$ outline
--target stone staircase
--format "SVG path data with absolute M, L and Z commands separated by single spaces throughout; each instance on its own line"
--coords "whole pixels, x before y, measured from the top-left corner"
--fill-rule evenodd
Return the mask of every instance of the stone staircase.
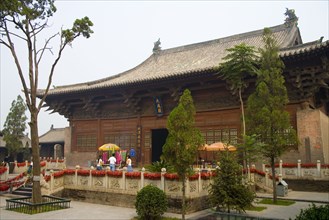
M 32 184 L 27 184 L 24 186 L 22 186 L 13 191 L 12 194 L 16 195 L 27 196 L 32 196 Z

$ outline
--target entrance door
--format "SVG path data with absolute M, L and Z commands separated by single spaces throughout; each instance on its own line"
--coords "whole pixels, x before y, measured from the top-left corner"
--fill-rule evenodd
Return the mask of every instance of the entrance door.
M 168 135 L 168 130 L 166 129 L 156 129 L 152 130 L 152 162 L 160 161 L 160 157 L 162 154 L 162 148 L 166 141 L 166 139 Z

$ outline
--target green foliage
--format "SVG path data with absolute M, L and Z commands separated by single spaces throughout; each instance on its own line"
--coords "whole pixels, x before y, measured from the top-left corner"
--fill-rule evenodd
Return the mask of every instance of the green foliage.
M 3 139 L 6 143 L 6 147 L 8 150 L 9 154 L 14 156 L 14 159 L 16 159 L 16 154 L 23 150 L 23 145 L 21 139 L 25 136 L 24 132 L 26 129 L 26 122 L 27 118 L 25 114 L 25 112 L 27 108 L 21 96 L 18 96 L 16 102 L 15 100 L 13 101 L 11 106 L 10 111 L 7 116 L 4 126 L 3 133 L 4 136 Z
M 40 19 L 43 20 L 47 18 L 52 16 L 56 11 L 56 8 L 54 4 L 54 0 L 1 0 L 0 7 L 0 20 L 4 19 L 4 17 L 9 16 L 16 17 L 17 19 L 20 15 L 21 16 L 26 19 L 24 19 L 16 20 L 17 28 L 22 28 L 23 24 L 24 26 L 28 20 L 36 20 Z
M 75 38 L 80 36 L 81 35 L 87 38 L 91 37 L 90 36 L 93 32 L 90 27 L 94 25 L 93 24 L 89 19 L 88 17 L 85 17 L 81 19 L 76 19 L 73 25 L 72 29 L 70 29 L 62 30 L 62 34 L 61 35 L 64 40 L 65 43 L 71 43 Z
M 248 98 L 248 107 L 247 107 L 249 131 L 250 133 L 259 135 L 260 140 L 264 143 L 263 154 L 267 157 L 273 157 L 275 158 L 281 155 L 288 146 L 296 143 L 296 138 L 294 129 L 290 126 L 290 118 L 289 113 L 285 111 L 285 108 L 288 103 L 288 97 L 286 88 L 284 84 L 285 82 L 282 72 L 284 65 L 278 54 L 278 48 L 274 39 L 268 29 L 265 29 L 263 39 L 265 45 L 264 49 L 260 49 L 261 55 L 261 68 L 258 75 L 256 91 Z
M 185 177 L 189 173 L 190 167 L 193 163 L 195 159 L 195 155 L 197 154 L 198 147 L 202 145 L 204 141 L 202 136 L 199 130 L 194 127 L 194 121 L 195 109 L 190 91 L 186 89 L 180 99 L 179 103 L 177 107 L 173 109 L 168 118 L 167 125 L 168 131 L 169 133 L 165 144 L 163 148 L 163 156 L 165 160 L 171 165 L 172 165 L 180 177 L 181 178 Z
M 230 89 L 233 95 L 238 95 L 240 101 L 242 117 L 242 137 L 245 138 L 246 136 L 246 126 L 245 119 L 244 102 L 242 98 L 242 94 L 243 90 L 247 87 L 247 79 L 256 74 L 258 65 L 257 60 L 258 58 L 255 51 L 254 47 L 246 45 L 245 43 L 240 43 L 242 44 L 236 45 L 232 48 L 227 49 L 228 54 L 222 60 L 226 61 L 219 66 L 219 73 L 222 78 L 230 85 Z M 249 154 L 248 150 L 245 146 L 245 141 L 243 138 L 243 151 L 245 163 L 246 166 L 248 160 L 247 158 Z
M 329 219 L 329 204 L 317 206 L 315 204 L 311 204 L 313 205 L 308 207 L 310 208 L 304 209 L 302 209 L 300 213 L 296 216 L 295 220 L 325 220 Z
M 219 65 L 220 75 L 227 83 L 231 85 L 231 90 L 233 94 L 237 94 L 238 91 L 243 89 L 247 87 L 246 79 L 253 75 L 257 72 L 257 56 L 254 47 L 246 45 L 245 43 L 240 43 L 242 44 L 236 45 L 232 48 L 226 50 L 230 53 L 224 57 L 225 62 Z
M 251 162 L 252 161 L 256 161 L 261 157 L 260 153 L 263 146 L 263 144 L 262 143 L 258 141 L 257 135 L 253 134 L 251 135 L 245 135 L 243 139 L 244 141 L 244 142 L 239 148 L 245 152 L 247 153 L 244 155 L 244 159 L 247 161 Z
M 154 162 L 150 165 L 146 165 L 145 167 L 148 171 L 153 172 L 161 172 L 161 169 L 164 168 L 166 169 L 166 172 L 171 173 L 175 172 L 174 169 L 175 168 L 166 162 L 167 161 L 165 161 L 163 160 Z
M 279 49 L 269 29 L 264 29 L 263 38 L 264 48 L 260 50 L 261 57 L 260 60 L 260 71 L 259 69 L 256 85 L 256 91 L 249 96 L 247 103 L 247 116 L 246 120 L 248 127 L 248 134 L 253 135 L 253 134 L 257 135 L 258 140 L 262 143 L 261 154 L 269 159 L 273 173 L 275 173 L 274 163 L 277 158 L 290 147 L 295 145 L 297 142 L 296 131 L 291 127 L 289 113 L 284 109 L 288 103 L 288 96 L 284 78 L 282 74 L 284 65 L 279 56 Z M 273 191 L 273 201 L 276 202 L 275 178 L 272 179 Z
M 249 134 L 256 134 L 264 145 L 262 152 L 264 156 L 271 158 L 276 158 L 282 154 L 289 146 L 296 143 L 296 133 L 290 123 L 290 118 L 289 113 L 285 111 L 285 108 L 288 103 L 288 97 L 284 79 L 282 72 L 284 65 L 279 57 L 278 52 L 279 50 L 271 33 L 268 29 L 264 30 L 263 40 L 265 44 L 264 49 L 260 49 L 261 57 L 261 69 L 259 70 L 256 88 L 255 92 L 249 96 L 247 104 L 247 123 L 249 128 L 248 131 Z
M 192 97 L 190 92 L 187 88 L 183 94 L 180 98 L 179 103 L 177 107 L 173 109 L 168 118 L 167 124 L 168 134 L 165 145 L 163 147 L 163 157 L 166 162 L 173 166 L 179 177 L 182 184 L 182 190 L 183 194 L 182 201 L 182 219 L 185 219 L 185 196 L 186 178 L 192 174 L 190 167 L 193 163 L 197 154 L 198 148 L 203 145 L 204 141 L 200 131 L 194 127 L 194 117 L 196 113 Z
M 213 179 L 213 183 L 211 185 L 209 190 L 210 202 L 214 206 L 218 209 L 223 208 L 230 212 L 231 209 L 234 209 L 238 211 L 245 211 L 245 209 L 251 206 L 255 196 L 254 192 L 249 189 L 248 186 L 243 183 L 242 168 L 237 162 L 235 154 L 231 152 L 226 151 L 221 153 L 220 158 L 219 156 L 220 168 L 216 168 L 216 174 Z
M 246 209 L 244 210 L 251 211 L 255 211 L 260 212 L 267 209 L 267 207 L 263 206 L 249 206 L 251 207 L 246 207 Z
M 296 203 L 294 202 L 296 201 L 284 200 L 279 200 L 275 203 L 273 203 L 273 200 L 269 199 L 263 199 L 257 203 L 262 204 L 278 205 L 285 206 L 289 206 Z
M 148 185 L 144 187 L 137 193 L 135 206 L 138 216 L 142 219 L 148 220 L 159 219 L 161 215 L 165 214 L 164 213 L 167 209 L 168 204 L 166 196 L 164 192 L 155 186 L 151 185 Z

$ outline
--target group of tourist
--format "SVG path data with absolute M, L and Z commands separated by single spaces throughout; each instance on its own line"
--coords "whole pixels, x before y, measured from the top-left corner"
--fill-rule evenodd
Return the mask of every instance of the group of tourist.
M 114 152 L 108 160 L 110 168 L 111 171 L 115 171 L 116 167 L 116 162 L 117 162 Z M 127 157 L 126 163 L 127 169 L 128 172 L 132 172 L 133 171 L 131 158 L 129 154 Z M 97 162 L 97 163 L 96 169 L 98 170 L 102 170 L 104 162 L 103 161 L 100 155 Z

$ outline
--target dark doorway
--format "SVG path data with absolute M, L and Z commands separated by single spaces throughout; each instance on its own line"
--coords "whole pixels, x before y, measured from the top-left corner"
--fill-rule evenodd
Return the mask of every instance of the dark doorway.
M 152 130 L 152 162 L 160 161 L 160 157 L 162 154 L 162 148 L 166 141 L 166 139 L 168 135 L 168 130 L 166 129 L 156 129 Z

